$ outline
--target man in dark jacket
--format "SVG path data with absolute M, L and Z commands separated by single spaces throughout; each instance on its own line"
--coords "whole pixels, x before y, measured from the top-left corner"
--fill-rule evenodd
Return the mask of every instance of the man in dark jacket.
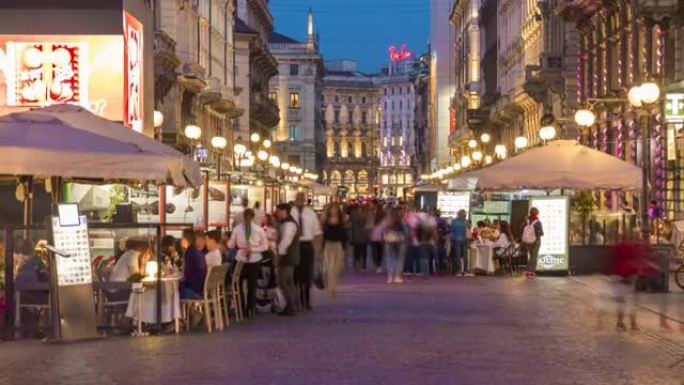
M 277 206 L 276 215 L 280 222 L 276 265 L 278 269 L 277 275 L 278 285 L 285 297 L 286 303 L 285 309 L 280 315 L 295 315 L 294 307 L 296 299 L 296 288 L 294 282 L 294 272 L 296 267 L 300 261 L 300 254 L 299 239 L 301 232 L 297 223 L 290 214 L 290 205 L 284 203 Z

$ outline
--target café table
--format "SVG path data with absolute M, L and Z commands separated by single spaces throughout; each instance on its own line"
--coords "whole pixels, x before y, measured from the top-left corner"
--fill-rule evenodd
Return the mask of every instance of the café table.
M 493 274 L 495 271 L 495 266 L 493 258 L 494 253 L 492 245 L 487 243 L 483 243 L 477 242 L 472 245 L 470 249 L 470 270 L 475 271 L 477 270 L 482 271 L 488 274 Z
M 135 321 L 139 332 L 141 332 L 143 323 L 154 323 L 158 322 L 157 311 L 157 279 L 150 277 L 141 280 L 140 290 L 134 287 L 130 297 L 125 315 Z M 164 323 L 174 322 L 175 332 L 179 333 L 179 321 L 181 317 L 179 286 L 179 277 L 163 277 L 160 282 L 161 288 L 161 322 Z

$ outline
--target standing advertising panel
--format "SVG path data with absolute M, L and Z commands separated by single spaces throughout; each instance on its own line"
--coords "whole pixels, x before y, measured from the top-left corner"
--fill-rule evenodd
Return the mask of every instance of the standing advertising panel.
M 195 227 L 203 227 L 203 207 L 204 185 L 197 188 L 177 188 L 170 186 L 166 186 L 166 223 L 183 224 L 191 224 Z
M 536 197 L 530 198 L 530 207 L 536 207 L 539 211 L 539 219 L 542 224 L 544 232 L 541 243 L 537 265 L 537 271 L 567 271 L 569 264 L 569 197 L 558 196 L 556 197 Z
M 52 262 L 50 266 L 51 272 L 51 291 L 53 318 L 53 338 L 57 341 L 77 340 L 97 337 L 96 319 L 93 294 L 91 261 L 87 219 L 86 215 L 80 215 L 77 204 L 60 204 L 59 209 L 59 216 L 51 217 L 52 236 L 54 245 Z
M 439 191 L 437 198 L 437 209 L 440 210 L 442 217 L 449 218 L 455 218 L 460 210 L 465 210 L 468 214 L 470 207 L 470 200 L 471 196 L 470 192 L 443 192 Z

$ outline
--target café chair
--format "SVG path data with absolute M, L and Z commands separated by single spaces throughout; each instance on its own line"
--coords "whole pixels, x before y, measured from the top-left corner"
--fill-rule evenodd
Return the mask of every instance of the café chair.
M 225 319 L 229 323 L 228 309 L 229 309 L 228 303 L 229 299 L 231 300 L 235 310 L 235 318 L 236 322 L 240 322 L 244 319 L 242 309 L 242 292 L 240 289 L 240 278 L 244 263 L 238 261 L 231 276 L 231 287 L 230 291 L 226 292 L 224 282 L 222 296 Z
M 214 314 L 213 322 L 216 330 L 222 330 L 222 322 L 221 302 L 219 296 L 219 289 L 222 281 L 224 281 L 226 272 L 222 268 L 222 266 L 211 266 L 207 272 L 204 286 L 203 297 L 198 299 L 183 299 L 180 301 L 188 331 L 190 328 L 190 318 L 191 308 L 194 307 L 201 311 L 204 315 L 206 327 L 210 334 L 212 331 L 212 314 Z

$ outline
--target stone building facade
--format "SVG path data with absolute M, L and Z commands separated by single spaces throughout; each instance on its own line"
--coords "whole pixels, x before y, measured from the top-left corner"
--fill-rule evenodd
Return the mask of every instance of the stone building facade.
M 278 72 L 278 64 L 268 49 L 268 38 L 273 31 L 273 19 L 266 0 L 238 0 L 237 5 L 235 27 L 235 51 L 236 73 L 235 72 L 237 107 L 242 110 L 242 115 L 237 118 L 234 136 L 245 143 L 253 132 L 259 133 L 262 138 L 270 137 L 272 131 L 280 120 L 278 107 L 274 101 L 268 98 L 269 82 Z
M 207 150 L 199 160 L 206 163 L 215 162 L 214 151 L 211 146 L 211 137 L 222 136 L 228 139 L 228 146 L 232 149 L 233 118 L 239 115 L 234 99 L 234 2 L 227 0 L 201 0 L 193 2 L 181 2 L 174 0 L 155 0 L 155 30 L 155 88 L 156 109 L 164 114 L 164 122 L 157 132 L 163 141 L 190 152 L 193 146 L 198 145 Z M 183 133 L 187 125 L 198 125 L 203 131 L 198 143 L 190 143 Z M 230 157 L 223 157 L 224 166 L 230 166 Z
M 682 219 L 681 168 L 682 160 L 681 143 L 684 138 L 676 123 L 668 123 L 667 115 L 678 113 L 668 109 L 668 93 L 676 95 L 684 92 L 684 67 L 682 63 L 684 47 L 680 40 L 684 35 L 684 22 L 680 3 L 676 1 L 661 1 L 639 0 L 606 2 L 573 0 L 564 2 L 555 10 L 563 17 L 577 26 L 579 34 L 576 44 L 581 56 L 576 67 L 576 81 L 578 88 L 575 97 L 580 104 L 588 107 L 591 100 L 623 98 L 624 102 L 606 103 L 595 103 L 592 108 L 597 116 L 595 124 L 581 131 L 577 138 L 584 144 L 636 164 L 641 164 L 643 154 L 639 139 L 643 135 L 649 135 L 651 144 L 649 177 L 650 193 L 649 200 L 655 200 L 659 208 L 671 219 Z M 649 80 L 655 80 L 661 87 L 661 95 L 665 101 L 657 104 L 651 118 L 642 117 L 630 106 L 625 96 L 628 89 Z M 610 209 L 620 209 L 625 204 L 638 205 L 628 194 L 603 192 L 600 196 L 602 207 Z
M 280 112 L 280 120 L 273 134 L 274 143 L 283 160 L 320 175 L 325 157 L 325 135 L 323 129 L 322 98 L 323 86 L 324 66 L 317 39 L 314 33 L 313 13 L 309 11 L 307 39 L 304 43 L 276 32 L 270 33 L 268 46 L 278 63 L 278 75 L 271 79 L 268 97 L 277 104 Z
M 415 162 L 416 158 L 415 137 L 415 95 L 416 61 L 405 50 L 405 55 L 400 57 L 391 57 L 390 63 L 385 74 L 380 79 L 380 107 L 382 112 L 380 122 L 379 146 L 380 150 L 379 159 L 380 164 L 378 172 L 380 185 L 378 192 L 379 197 L 394 197 L 401 198 L 406 197 L 407 191 L 414 183 L 416 173 Z
M 378 153 L 378 123 L 380 119 L 380 93 L 376 77 L 358 72 L 356 62 L 350 61 L 326 62 L 326 75 L 324 79 L 323 106 L 326 149 L 326 160 L 322 177 L 325 184 L 334 188 L 345 186 L 349 197 L 374 195 L 377 179 Z

